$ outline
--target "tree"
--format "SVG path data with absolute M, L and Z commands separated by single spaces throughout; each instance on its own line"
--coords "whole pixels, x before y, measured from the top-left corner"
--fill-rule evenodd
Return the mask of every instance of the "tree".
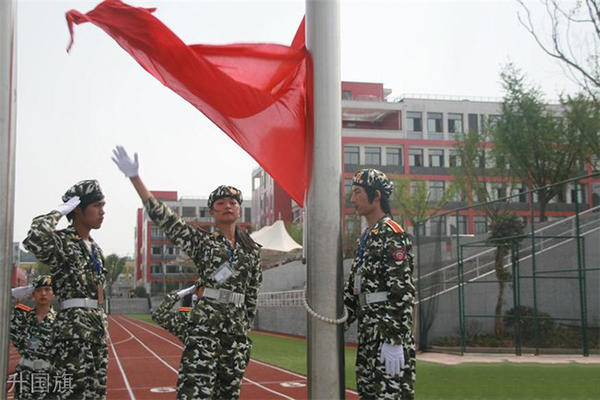
M 517 0 L 524 10 L 524 14 L 519 14 L 519 21 L 532 36 L 543 51 L 551 57 L 557 60 L 564 66 L 568 77 L 574 81 L 593 99 L 597 102 L 598 89 L 600 89 L 600 66 L 597 52 L 600 39 L 600 0 L 582 0 L 574 2 L 563 2 L 556 0 L 540 0 L 545 9 L 545 15 L 548 26 L 540 27 L 540 22 L 534 22 L 531 9 L 526 5 L 524 0 Z M 547 36 L 539 34 L 541 32 L 550 32 Z
M 46 264 L 39 261 L 37 261 L 34 268 L 35 272 L 34 274 L 36 278 L 37 277 L 43 275 L 51 275 L 51 271 L 50 267 Z
M 502 213 L 496 216 L 490 224 L 490 234 L 488 241 L 491 245 L 496 246 L 496 250 L 494 263 L 495 269 L 495 274 L 498 281 L 499 289 L 495 310 L 495 321 L 494 330 L 497 337 L 502 336 L 502 314 L 503 298 L 505 283 L 511 276 L 504 268 L 504 259 L 512 245 L 519 242 L 523 234 L 524 228 L 523 224 L 515 214 Z
M 453 184 L 444 188 L 443 192 L 440 197 L 432 198 L 432 192 L 427 188 L 426 181 L 401 177 L 394 179 L 394 191 L 390 199 L 391 208 L 397 210 L 396 214 L 398 218 L 403 224 L 410 223 L 415 229 L 432 215 L 437 213 L 452 199 L 455 194 L 455 185 Z
M 568 96 L 562 100 L 563 105 L 566 111 L 564 116 L 567 123 L 567 128 L 572 130 L 580 135 L 585 149 L 587 146 L 587 151 L 584 151 L 583 155 L 586 160 L 594 169 L 598 170 L 598 160 L 600 160 L 600 104 L 595 102 L 587 95 L 582 92 L 572 96 Z
M 517 183 L 507 168 L 505 158 L 492 150 L 489 131 L 493 129 L 488 120 L 479 132 L 471 131 L 460 136 L 455 143 L 455 151 L 458 159 L 457 166 L 453 169 L 455 180 L 467 198 L 472 202 L 480 203 L 480 207 L 489 222 L 490 236 L 490 244 L 496 247 L 494 268 L 498 284 L 498 293 L 495 310 L 495 333 L 498 338 L 502 333 L 502 308 L 504 301 L 505 282 L 510 276 L 503 267 L 503 261 L 510 247 L 502 239 L 522 234 L 523 226 L 516 215 L 509 214 L 505 201 L 497 201 L 501 198 L 508 196 Z M 492 194 L 492 185 L 499 185 L 500 191 Z
M 542 100 L 542 94 L 538 88 L 527 83 L 525 75 L 509 63 L 501 73 L 502 82 L 506 93 L 502 103 L 502 117 L 492 131 L 496 159 L 505 159 L 512 173 L 524 183 L 535 188 L 541 188 L 547 185 L 560 182 L 577 176 L 582 170 L 583 149 L 580 132 L 569 128 L 569 122 L 559 113 L 565 110 L 553 109 Z M 563 187 L 555 186 L 548 188 L 544 188 L 537 191 L 541 222 L 546 220 L 546 207 L 550 200 L 562 191 Z
M 127 257 L 121 257 L 114 253 L 112 253 L 105 258 L 105 267 L 107 270 L 107 275 L 106 280 L 108 284 L 108 295 L 112 297 L 112 286 L 114 282 L 118 279 L 119 275 L 123 272 Z

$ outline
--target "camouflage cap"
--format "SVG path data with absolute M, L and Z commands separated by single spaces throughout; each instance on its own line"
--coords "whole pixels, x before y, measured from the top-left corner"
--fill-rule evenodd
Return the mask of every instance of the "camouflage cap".
M 52 281 L 51 276 L 47 275 L 42 275 L 37 278 L 36 279 L 33 286 L 36 289 L 43 287 L 52 287 Z
M 370 187 L 381 191 L 382 195 L 383 195 L 389 198 L 393 191 L 393 184 L 386 175 L 382 172 L 378 170 L 374 169 L 364 169 L 357 171 L 353 178 L 352 185 L 356 185 L 364 187 Z
M 242 192 L 234 187 L 225 185 L 221 185 L 210 194 L 208 200 L 208 206 L 211 210 L 215 201 L 221 198 L 228 197 L 234 198 L 241 205 L 243 201 Z
M 102 200 L 104 197 L 98 181 L 96 180 L 83 180 L 72 186 L 62 197 L 63 203 L 74 197 L 79 196 L 81 201 L 80 205 L 84 206 Z

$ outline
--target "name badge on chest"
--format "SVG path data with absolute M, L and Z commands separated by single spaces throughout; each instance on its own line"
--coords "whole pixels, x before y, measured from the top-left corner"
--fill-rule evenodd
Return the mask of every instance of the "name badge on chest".
M 361 286 L 362 276 L 360 273 L 356 273 L 354 276 L 354 283 L 353 292 L 356 296 L 357 295 L 361 292 Z
M 234 270 L 230 267 L 229 262 L 224 262 L 211 276 L 212 279 L 218 284 L 222 284 L 228 280 L 234 274 Z
M 39 340 L 36 338 L 30 338 L 29 341 L 29 349 L 32 350 L 37 350 L 40 344 Z

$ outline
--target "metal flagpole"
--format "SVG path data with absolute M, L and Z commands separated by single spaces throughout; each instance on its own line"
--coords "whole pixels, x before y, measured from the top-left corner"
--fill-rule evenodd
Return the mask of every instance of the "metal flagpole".
M 0 0 L 0 314 L 0 398 L 6 394 L 6 378 L 8 374 L 8 350 L 10 303 L 10 292 L 12 268 L 14 195 L 15 167 L 15 158 L 16 76 L 16 0 Z
M 343 309 L 341 289 L 343 276 L 341 242 L 341 105 L 339 0 L 306 0 L 306 21 L 307 47 L 312 56 L 314 69 L 314 152 L 312 176 L 307 199 L 307 300 L 312 309 L 322 316 L 332 319 L 341 318 Z M 343 399 L 345 394 L 344 382 L 343 335 L 342 325 L 329 324 L 309 315 L 308 320 L 308 399 Z

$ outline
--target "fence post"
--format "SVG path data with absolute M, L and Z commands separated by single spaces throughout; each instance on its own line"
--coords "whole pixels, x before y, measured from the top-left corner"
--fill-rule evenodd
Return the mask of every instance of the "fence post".
M 582 330 L 583 354 L 586 357 L 590 356 L 589 355 L 587 324 L 587 303 L 586 284 L 585 263 L 585 259 L 583 251 L 583 238 L 580 231 L 579 208 L 579 189 L 580 191 L 578 180 L 574 182 L 575 189 L 575 212 L 576 234 L 578 269 L 580 293 L 581 326 Z
M 532 260 L 532 275 L 533 297 L 534 322 L 535 342 L 535 355 L 539 355 L 539 351 L 540 343 L 538 310 L 537 305 L 537 292 L 536 269 L 536 251 L 535 244 L 536 246 L 535 229 L 535 212 L 534 197 L 535 189 L 530 193 L 531 205 L 531 230 L 532 252 L 531 256 Z

